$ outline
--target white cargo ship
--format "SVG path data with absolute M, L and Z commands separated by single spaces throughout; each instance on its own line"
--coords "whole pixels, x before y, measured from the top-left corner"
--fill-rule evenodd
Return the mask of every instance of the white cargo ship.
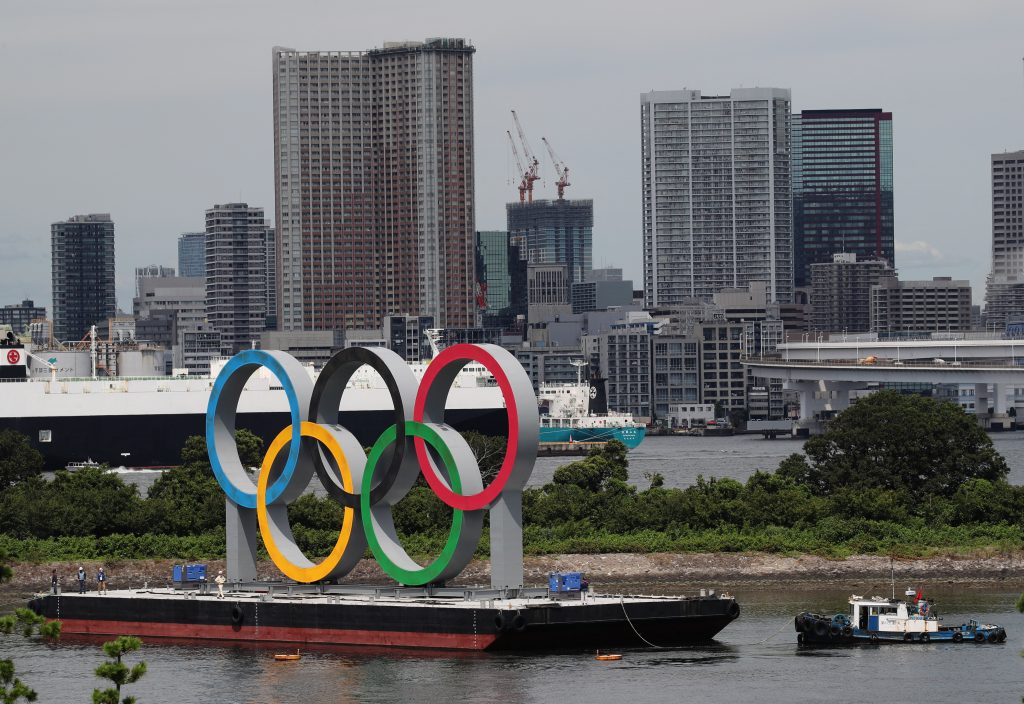
M 152 467 L 178 465 L 180 451 L 187 436 L 205 435 L 205 416 L 214 378 L 226 360 L 214 364 L 209 377 L 115 377 L 77 378 L 59 377 L 51 365 L 12 339 L 0 339 L 0 430 L 9 428 L 24 433 L 44 456 L 48 471 L 87 459 L 113 466 Z M 505 411 L 501 393 L 488 372 L 481 365 L 470 364 L 461 372 L 448 395 L 446 421 L 460 430 L 474 430 L 490 434 L 504 434 Z M 366 367 L 353 376 L 342 399 L 338 420 L 368 446 L 393 420 L 393 406 L 382 378 Z M 258 372 L 248 381 L 239 404 L 238 428 L 248 428 L 268 441 L 289 422 L 287 400 L 274 376 Z M 412 364 L 413 372 L 421 378 L 426 364 Z

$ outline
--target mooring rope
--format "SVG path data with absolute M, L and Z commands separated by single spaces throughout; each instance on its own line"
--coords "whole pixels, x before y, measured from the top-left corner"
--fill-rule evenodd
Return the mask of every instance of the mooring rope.
M 761 645 L 765 643 L 777 635 L 792 624 L 789 620 L 788 620 L 783 622 L 782 626 L 766 638 L 753 644 L 754 645 Z
M 624 597 L 620 596 L 620 604 L 627 621 L 636 635 L 645 643 L 649 646 L 656 649 L 664 649 L 664 646 L 659 646 L 651 642 L 642 636 L 630 619 L 624 603 Z

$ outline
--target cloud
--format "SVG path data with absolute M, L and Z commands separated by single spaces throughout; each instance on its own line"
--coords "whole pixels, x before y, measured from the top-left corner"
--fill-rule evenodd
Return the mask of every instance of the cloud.
M 907 255 L 906 258 L 917 261 L 924 260 L 938 261 L 944 258 L 942 252 L 927 242 L 922 240 L 914 240 L 916 241 L 906 242 L 897 241 L 894 243 L 895 253 Z

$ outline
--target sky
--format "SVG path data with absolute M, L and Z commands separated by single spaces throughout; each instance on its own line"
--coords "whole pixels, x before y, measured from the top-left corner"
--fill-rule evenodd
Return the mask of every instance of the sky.
M 130 311 L 134 267 L 154 263 L 175 266 L 177 235 L 203 229 L 205 210 L 216 203 L 242 201 L 274 211 L 271 47 L 278 45 L 303 50 L 365 50 L 392 41 L 441 36 L 465 37 L 474 43 L 476 229 L 505 229 L 505 203 L 518 197 L 505 132 L 516 109 L 543 170 L 538 197 L 554 197 L 554 171 L 540 141 L 545 136 L 572 171 L 567 197 L 595 199 L 594 266 L 619 266 L 641 286 L 640 94 L 649 90 L 698 89 L 707 94 L 727 94 L 732 87 L 768 86 L 792 89 L 793 109 L 878 108 L 893 112 L 896 264 L 903 279 L 949 276 L 972 280 L 975 303 L 981 303 L 991 255 L 990 153 L 1024 149 L 1024 2 L 995 0 L 839 3 L 832 0 L 578 2 L 397 1 L 255 0 L 0 0 L 0 306 L 29 298 L 50 307 L 50 224 L 76 214 L 109 212 L 115 221 L 118 304 Z

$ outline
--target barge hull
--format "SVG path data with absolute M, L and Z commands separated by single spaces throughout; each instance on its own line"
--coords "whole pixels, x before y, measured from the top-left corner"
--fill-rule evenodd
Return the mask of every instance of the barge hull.
M 113 592 L 107 595 L 49 595 L 30 601 L 30 608 L 48 618 L 60 620 L 65 634 L 95 636 L 135 635 L 144 638 L 170 638 L 182 640 L 309 645 L 353 645 L 462 650 L 539 650 L 658 646 L 675 646 L 709 641 L 738 615 L 739 607 L 732 598 L 594 597 L 586 602 L 543 599 L 496 601 L 395 599 L 389 600 L 354 600 L 326 595 L 303 599 L 218 598 L 211 596 L 190 596 L 169 590 L 165 593 Z

